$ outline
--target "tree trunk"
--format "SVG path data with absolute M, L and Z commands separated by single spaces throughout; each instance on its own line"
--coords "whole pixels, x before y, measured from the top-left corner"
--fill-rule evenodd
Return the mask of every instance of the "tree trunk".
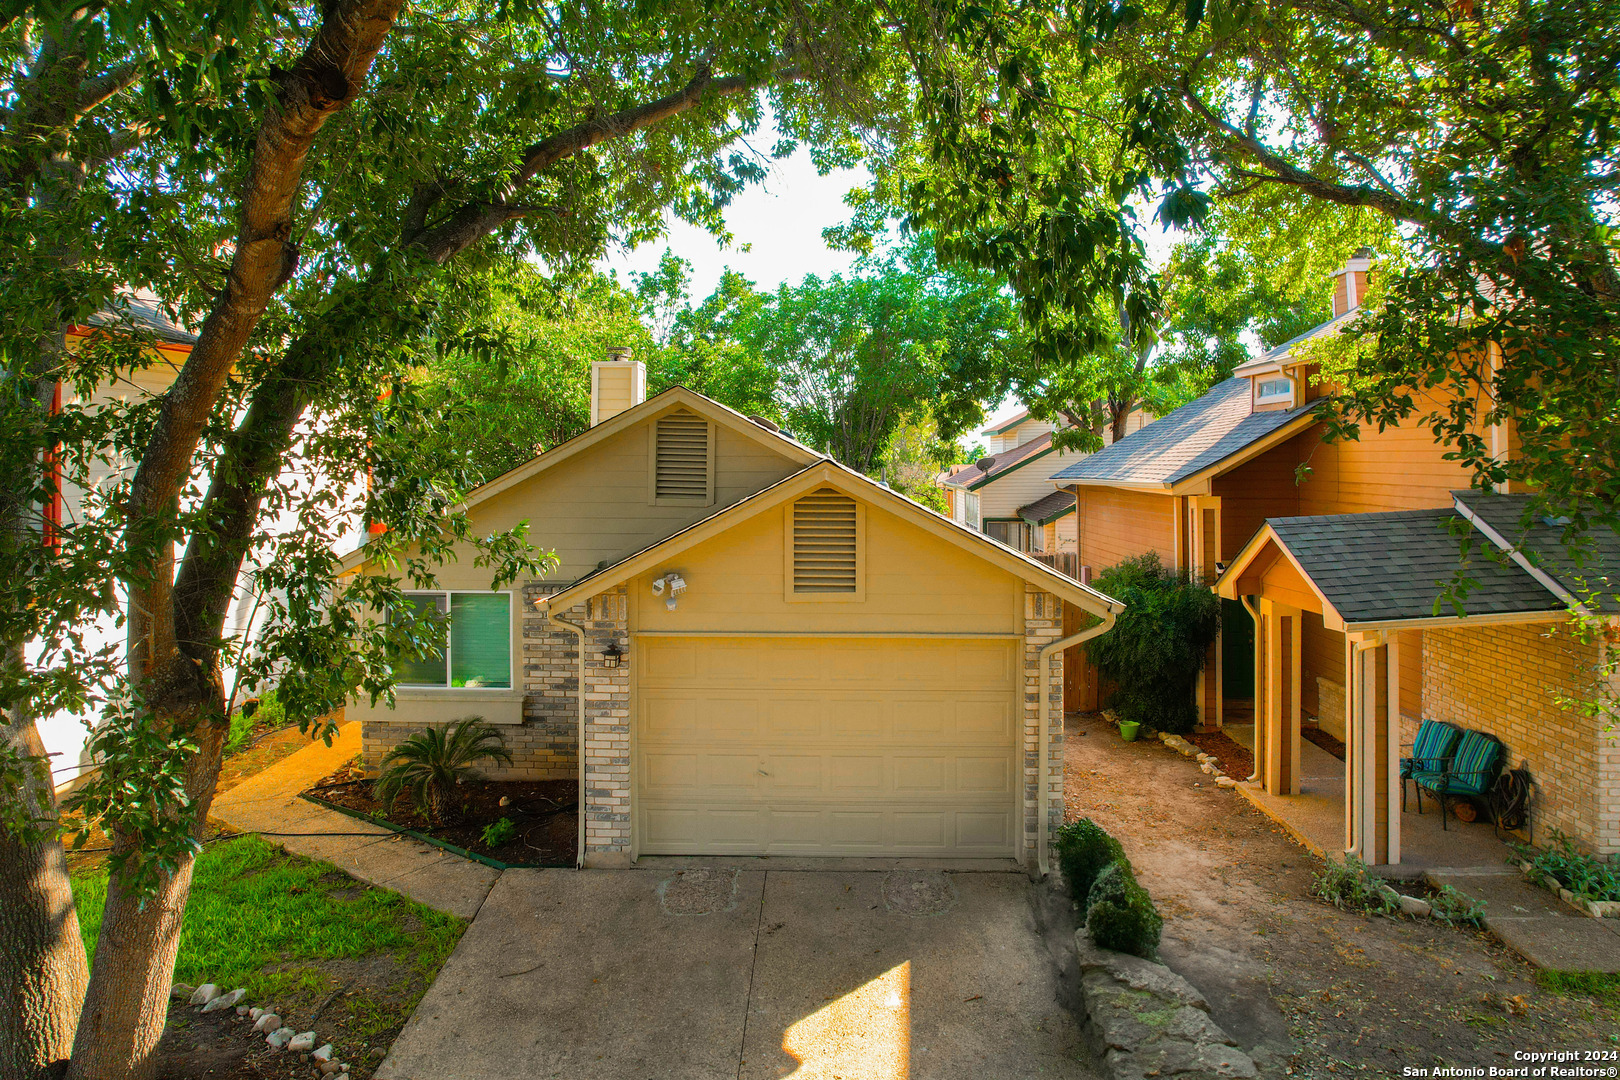
M 189 895 L 195 859 L 182 858 L 175 872 L 164 877 L 155 892 L 145 895 L 131 888 L 124 873 L 111 877 L 98 942 L 74 1046 L 67 1080 L 148 1080 L 156 1074 L 156 1048 L 164 1029 L 180 933 Z M 197 833 L 204 831 L 220 766 L 228 723 L 223 722 L 223 685 L 218 671 L 198 672 L 189 661 L 177 658 L 175 666 L 196 678 L 191 688 L 205 698 L 185 717 L 170 712 L 161 722 L 178 727 L 191 718 L 200 721 L 195 733 L 200 748 L 190 764 L 186 787 L 195 807 Z M 114 853 L 131 850 L 138 841 L 115 828 L 113 840 Z
M 48 763 L 34 723 L 17 709 L 0 721 L 0 739 L 6 747 L 37 760 L 20 793 L 27 806 L 39 808 L 38 797 L 44 795 L 48 811 L 38 811 L 50 833 L 35 843 L 0 829 L 0 1076 L 30 1080 L 59 1076 L 69 1056 L 87 981 L 85 953 L 59 833 Z M 7 663 L 23 663 L 22 648 L 8 649 Z

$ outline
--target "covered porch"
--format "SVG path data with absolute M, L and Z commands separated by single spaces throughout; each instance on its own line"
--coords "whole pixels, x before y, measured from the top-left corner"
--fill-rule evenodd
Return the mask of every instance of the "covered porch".
M 1477 558 L 1466 570 L 1477 583 L 1460 603 L 1436 603 L 1459 566 L 1459 541 L 1449 528 L 1457 515 L 1449 510 L 1270 519 L 1220 577 L 1216 587 L 1222 597 L 1242 603 L 1255 626 L 1254 724 L 1226 726 L 1227 733 L 1254 752 L 1256 777 L 1244 793 L 1309 847 L 1325 855 L 1353 854 L 1388 873 L 1416 873 L 1432 868 L 1500 864 L 1507 854 L 1488 825 L 1442 825 L 1438 806 L 1428 797 L 1421 817 L 1414 798 L 1403 812 L 1400 761 L 1406 753 L 1401 704 L 1403 664 L 1421 664 L 1421 650 L 1402 646 L 1422 631 L 1444 627 L 1546 619 L 1559 602 L 1518 566 Z M 1342 650 L 1344 761 L 1303 738 L 1302 687 L 1310 676 L 1301 634 L 1306 615 L 1315 615 Z M 1409 713 L 1421 712 L 1421 698 L 1408 706 Z

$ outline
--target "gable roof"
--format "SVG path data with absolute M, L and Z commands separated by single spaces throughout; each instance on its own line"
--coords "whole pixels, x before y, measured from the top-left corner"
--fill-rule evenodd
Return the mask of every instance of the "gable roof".
M 150 333 L 161 342 L 189 347 L 196 344 L 199 336 L 167 315 L 158 296 L 147 289 L 132 289 L 118 292 L 108 306 L 90 315 L 81 333 L 93 328 L 115 329 L 130 325 Z
M 992 435 L 1003 434 L 1030 419 L 1030 411 L 1026 408 L 1001 424 L 983 429 L 980 434 Z
M 830 459 L 823 459 L 780 481 L 618 561 L 584 575 L 560 591 L 534 601 L 541 610 L 562 610 L 634 577 L 656 563 L 714 537 L 743 522 L 820 487 L 829 486 L 888 511 L 1029 582 L 1099 616 L 1123 610 L 1124 604 L 984 535 L 940 515 Z
M 1522 567 L 1475 550 L 1464 560 L 1456 530 L 1470 531 L 1469 522 L 1453 508 L 1269 519 L 1215 583 L 1220 595 L 1236 598 L 1239 580 L 1269 553 L 1288 559 L 1324 603 L 1324 620 L 1329 629 L 1399 628 L 1400 624 L 1459 625 L 1470 622 L 1541 621 L 1559 618 L 1567 606 Z M 1458 606 L 1444 591 L 1460 568 L 1474 583 Z
M 1599 525 L 1583 535 L 1575 553 L 1562 542 L 1564 523 L 1537 516 L 1527 528 L 1522 522 L 1533 497 L 1527 494 L 1499 494 L 1469 490 L 1452 492 L 1455 508 L 1499 548 L 1566 604 L 1614 613 L 1620 609 L 1620 534 Z
M 1076 505 L 1076 498 L 1072 491 L 1060 490 L 1018 508 L 1016 512 L 1020 518 L 1032 524 L 1043 526 L 1056 520 L 1073 511 Z
M 995 463 L 989 470 L 980 469 L 977 464 L 951 475 L 941 477 L 942 483 L 975 491 L 1004 475 L 1043 456 L 1052 451 L 1053 433 L 1047 432 L 1016 447 L 998 454 L 986 456 Z
M 470 492 L 459 506 L 467 510 L 602 442 L 635 425 L 677 407 L 683 407 L 754 441 L 777 451 L 802 465 L 830 459 L 786 435 L 766 428 L 732 409 L 687 388 L 676 386 L 589 428 L 583 432 L 497 477 Z M 340 568 L 346 571 L 363 563 L 367 546 L 363 545 L 340 559 Z
M 1290 410 L 1251 412 L 1251 381 L 1235 376 L 1216 385 L 1207 394 L 1057 472 L 1051 479 L 1066 484 L 1148 487 L 1170 489 L 1218 466 L 1233 467 L 1264 449 L 1311 426 L 1315 403 L 1306 403 Z
M 1298 335 L 1239 365 L 1234 369 L 1236 373 L 1245 373 L 1250 370 L 1259 369 L 1284 360 L 1295 346 L 1320 336 L 1336 334 L 1362 313 L 1363 309 L 1358 306 L 1313 327 Z

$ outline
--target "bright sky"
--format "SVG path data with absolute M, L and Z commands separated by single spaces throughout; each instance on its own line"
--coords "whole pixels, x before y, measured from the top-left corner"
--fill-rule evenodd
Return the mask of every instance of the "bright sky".
M 829 249 L 822 241 L 821 230 L 848 220 L 851 211 L 842 203 L 846 191 L 867 185 L 870 176 L 864 169 L 842 170 L 819 176 L 807 150 L 801 148 L 789 157 L 773 163 L 765 183 L 748 188 L 736 197 L 727 211 L 727 221 L 735 241 L 725 248 L 703 230 L 671 217 L 668 238 L 617 254 L 597 264 L 602 271 L 616 271 L 626 286 L 630 284 L 629 272 L 655 271 L 666 248 L 693 264 L 692 295 L 698 302 L 709 295 L 727 266 L 745 275 L 761 290 L 773 290 L 785 281 L 797 282 L 810 273 L 821 276 L 849 269 L 855 254 Z M 755 145 L 769 145 L 775 135 L 764 131 Z

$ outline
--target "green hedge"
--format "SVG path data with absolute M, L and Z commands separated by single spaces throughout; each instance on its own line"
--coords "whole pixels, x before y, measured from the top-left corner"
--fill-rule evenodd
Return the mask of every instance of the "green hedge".
M 1060 867 L 1071 894 L 1085 911 L 1085 926 L 1097 947 L 1153 959 L 1162 932 L 1162 920 L 1145 889 L 1136 881 L 1130 863 L 1118 841 L 1088 818 L 1061 826 L 1056 837 Z

